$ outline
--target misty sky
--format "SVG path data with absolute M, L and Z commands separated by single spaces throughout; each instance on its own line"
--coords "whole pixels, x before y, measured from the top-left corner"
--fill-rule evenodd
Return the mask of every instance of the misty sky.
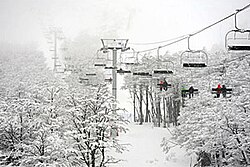
M 32 41 L 41 41 L 45 39 L 42 33 L 43 29 L 49 26 L 57 26 L 62 27 L 63 31 L 68 38 L 75 38 L 79 32 L 86 32 L 104 38 L 129 38 L 131 43 L 138 42 L 151 42 L 164 40 L 179 36 L 196 31 L 234 12 L 238 8 L 242 8 L 248 4 L 250 0 L 0 0 L 0 29 L 1 41 L 23 42 Z M 215 43 L 223 45 L 226 32 L 233 28 L 233 18 L 232 18 L 196 36 L 191 39 L 191 46 L 196 47 L 210 47 Z M 240 26 L 250 28 L 250 9 L 240 13 L 238 18 Z M 181 42 L 178 46 L 185 49 L 187 43 Z M 110 33 L 106 32 L 118 31 L 117 37 Z M 137 47 L 140 49 L 152 48 L 149 46 Z

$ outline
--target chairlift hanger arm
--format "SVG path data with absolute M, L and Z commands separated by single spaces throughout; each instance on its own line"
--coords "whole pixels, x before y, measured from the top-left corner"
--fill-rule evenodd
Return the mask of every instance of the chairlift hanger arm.
M 192 51 L 190 48 L 190 37 L 193 35 L 190 34 L 187 39 L 188 43 L 188 50 L 191 51 Z

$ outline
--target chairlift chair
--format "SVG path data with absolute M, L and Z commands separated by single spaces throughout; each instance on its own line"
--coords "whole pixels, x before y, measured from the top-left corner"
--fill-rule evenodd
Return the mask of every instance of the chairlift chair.
M 218 99 L 220 96 L 220 94 L 222 94 L 224 98 L 228 97 L 232 97 L 231 96 L 227 96 L 228 94 L 231 95 L 233 90 L 232 88 L 225 88 L 224 91 L 225 94 L 223 95 L 223 86 L 222 88 L 218 89 L 220 88 L 212 88 L 211 92 L 212 94 L 216 94 Z
M 188 97 L 186 96 L 189 92 L 189 89 L 184 89 L 182 90 L 181 91 L 182 97 Z M 193 92 L 194 90 L 194 94 L 198 94 L 198 89 L 194 88 Z
M 117 70 L 117 73 L 122 74 L 132 73 L 131 72 L 130 70 L 124 70 L 121 68 Z
M 97 55 L 95 61 L 94 66 L 97 67 L 105 67 L 106 65 L 106 58 L 102 57 L 100 57 L 98 53 L 100 53 L 98 52 L 102 50 L 98 50 L 96 54 Z
M 188 50 L 184 51 L 181 55 L 181 63 L 183 67 L 191 67 L 198 68 L 207 67 L 208 61 L 208 57 L 206 53 L 202 50 Z
M 207 67 L 208 61 L 208 56 L 206 52 L 202 50 L 192 50 L 191 51 L 189 42 L 190 36 L 188 38 L 188 50 L 185 51 L 181 53 L 181 57 L 180 60 L 183 67 L 185 67 L 190 68 L 188 67 L 195 68 L 200 68 Z
M 74 71 L 75 67 L 75 66 L 70 64 L 66 64 L 65 67 L 65 71 L 72 71 L 70 72 Z
M 149 84 L 152 79 L 152 74 L 148 72 L 144 71 L 139 71 L 137 72 L 133 72 L 134 79 L 138 81 L 139 83 L 144 85 Z
M 98 79 L 99 77 L 95 71 L 90 71 L 86 72 L 84 77 L 81 77 L 85 79 L 82 81 L 88 82 L 86 84 L 94 86 L 98 84 Z
M 140 76 L 150 76 L 150 73 L 148 72 L 138 71 L 140 72 L 133 72 L 133 75 Z
M 109 66 L 105 66 L 104 69 L 108 70 L 112 69 L 110 70 L 117 69 L 117 67 Z
M 110 83 L 111 83 L 113 79 L 111 77 L 109 78 L 105 78 L 104 81 Z
M 149 76 L 150 75 L 150 71 L 147 69 L 145 69 L 145 64 L 141 64 L 137 66 L 132 66 L 131 69 L 133 76 Z
M 160 80 L 156 80 L 158 81 L 157 86 L 158 89 L 159 87 L 160 91 L 164 90 L 167 91 L 169 87 L 170 89 L 172 85 L 173 84 L 169 84 L 165 79 L 158 79 Z
M 140 64 L 138 62 L 138 54 L 135 58 L 135 56 L 130 57 L 126 57 L 124 61 L 124 62 L 121 63 L 124 64 L 127 66 L 132 66 Z
M 225 37 L 225 46 L 228 51 L 250 51 L 250 29 L 241 29 L 237 27 L 237 14 L 239 11 L 238 9 L 235 14 L 235 29 L 228 32 L 227 33 Z
M 232 30 L 227 33 L 225 39 L 225 46 L 228 51 L 250 51 L 250 30 L 243 30 L 237 29 L 239 30 Z
M 97 62 L 93 65 L 96 67 L 105 67 L 107 65 L 105 63 Z
M 155 74 L 173 74 L 173 71 L 172 71 L 165 69 L 156 69 L 152 72 Z
M 164 75 L 173 74 L 174 64 L 172 61 L 164 60 L 161 61 L 157 63 L 161 63 L 156 65 L 160 68 L 157 68 L 153 70 L 153 74 L 158 75 Z M 172 67 L 169 66 L 169 62 L 170 63 Z M 159 67 L 160 66 L 162 67 Z
M 96 76 L 98 74 L 94 73 L 86 73 L 86 76 Z
M 86 78 L 79 77 L 79 83 L 81 83 L 88 84 L 89 80 L 90 79 Z
M 137 66 L 134 70 L 133 68 L 133 77 L 135 81 L 139 81 L 137 82 L 144 85 L 149 84 L 149 83 L 152 78 L 152 74 L 148 71 L 150 70 L 144 69 L 143 69 L 138 66 L 138 68 Z

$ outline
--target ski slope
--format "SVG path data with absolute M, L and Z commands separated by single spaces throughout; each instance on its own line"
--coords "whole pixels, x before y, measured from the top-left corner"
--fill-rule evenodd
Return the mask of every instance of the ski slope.
M 122 144 L 128 144 L 128 150 L 120 154 L 116 153 L 115 156 L 116 157 L 124 160 L 118 164 L 110 165 L 113 167 L 189 167 L 191 162 L 191 157 L 187 156 L 184 149 L 175 148 L 170 152 L 168 156 L 164 154 L 160 145 L 163 137 L 170 137 L 170 134 L 168 130 L 163 128 L 151 127 L 153 126 L 149 124 L 143 125 L 136 125 L 132 123 L 128 126 L 129 130 L 126 134 L 121 134 L 118 138 Z

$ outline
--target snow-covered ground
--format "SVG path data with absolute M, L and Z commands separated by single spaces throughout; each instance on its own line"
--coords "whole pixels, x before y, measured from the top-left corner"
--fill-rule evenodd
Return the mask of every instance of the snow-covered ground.
M 121 134 L 118 138 L 122 144 L 130 144 L 128 147 L 129 151 L 126 151 L 121 154 L 115 154 L 115 156 L 124 160 L 118 164 L 111 165 L 114 167 L 190 167 L 191 157 L 187 156 L 185 150 L 179 148 L 175 148 L 170 152 L 168 156 L 164 154 L 160 145 L 163 137 L 170 137 L 170 134 L 168 130 L 163 128 L 159 128 L 153 127 L 149 124 L 141 125 L 136 125 L 132 123 L 128 125 L 129 130 L 126 134 Z

